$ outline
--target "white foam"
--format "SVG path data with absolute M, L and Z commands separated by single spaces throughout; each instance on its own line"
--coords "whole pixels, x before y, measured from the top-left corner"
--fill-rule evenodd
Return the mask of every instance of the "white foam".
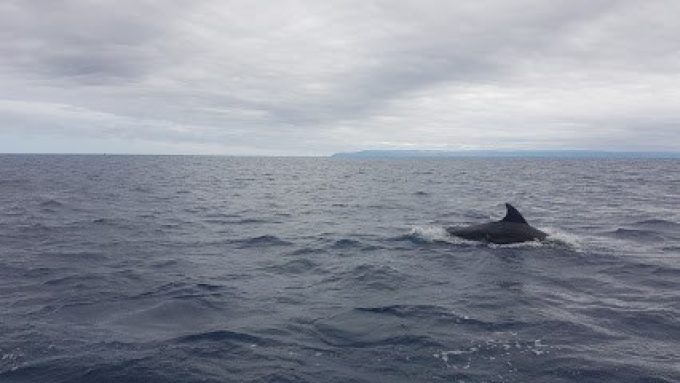
M 445 242 L 454 243 L 453 237 L 449 235 L 445 228 L 441 226 L 429 225 L 421 225 L 412 227 L 409 233 L 409 236 L 416 238 L 425 242 Z
M 579 252 L 583 250 L 584 244 L 583 238 L 580 237 L 575 234 L 567 232 L 557 228 L 552 227 L 548 227 L 541 230 L 545 231 L 548 235 L 545 242 L 549 244 L 560 245 L 565 245 Z

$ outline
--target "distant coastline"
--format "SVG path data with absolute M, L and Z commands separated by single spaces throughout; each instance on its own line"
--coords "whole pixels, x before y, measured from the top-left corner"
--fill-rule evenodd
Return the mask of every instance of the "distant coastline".
M 501 158 L 505 157 L 520 158 L 619 158 L 663 159 L 668 158 L 680 159 L 680 152 L 645 152 L 639 151 L 635 152 L 617 151 L 568 150 L 463 150 L 457 151 L 435 150 L 364 150 L 353 152 L 343 152 L 332 154 L 332 158 L 380 159 L 417 158 Z

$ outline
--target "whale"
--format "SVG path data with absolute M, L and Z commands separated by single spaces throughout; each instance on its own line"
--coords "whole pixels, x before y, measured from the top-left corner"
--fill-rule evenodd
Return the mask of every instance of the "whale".
M 519 211 L 509 203 L 505 203 L 507 212 L 504 218 L 498 221 L 463 227 L 450 227 L 446 229 L 450 235 L 462 238 L 468 240 L 485 242 L 497 244 L 509 244 L 533 241 L 540 241 L 546 238 L 548 234 L 531 226 L 528 223 Z

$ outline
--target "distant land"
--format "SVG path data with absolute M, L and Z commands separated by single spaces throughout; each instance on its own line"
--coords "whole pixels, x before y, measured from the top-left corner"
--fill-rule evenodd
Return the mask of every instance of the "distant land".
M 361 150 L 363 151 L 334 153 L 331 157 L 335 158 L 380 159 L 405 158 L 430 158 L 493 157 L 534 158 L 680 158 L 680 152 L 649 152 L 603 151 L 581 150 L 463 150 L 457 151 L 435 150 Z

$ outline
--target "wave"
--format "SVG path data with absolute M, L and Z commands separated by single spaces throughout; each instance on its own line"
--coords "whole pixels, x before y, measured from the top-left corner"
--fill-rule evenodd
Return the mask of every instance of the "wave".
M 355 288 L 358 286 L 374 290 L 396 290 L 405 287 L 404 284 L 407 279 L 406 275 L 389 266 L 382 265 L 362 264 L 344 272 L 336 273 L 329 277 L 323 280 L 323 283 L 331 283 L 338 282 L 347 288 Z
M 459 316 L 454 314 L 449 310 L 443 307 L 434 305 L 386 305 L 388 306 L 365 307 L 358 307 L 353 310 L 364 312 L 393 316 L 401 318 L 444 318 L 458 320 L 468 320 L 468 317 Z
M 111 225 L 124 226 L 114 218 L 96 218 L 91 221 L 92 223 L 100 225 Z
M 604 235 L 613 237 L 621 239 L 626 239 L 642 241 L 663 241 L 663 234 L 653 230 L 635 229 L 623 228 L 621 227 L 614 230 L 602 233 Z
M 297 249 L 289 253 L 291 255 L 299 255 L 314 254 L 323 253 L 327 252 L 325 250 L 309 247 L 304 247 Z
M 406 334 L 395 335 L 394 331 L 389 331 L 374 329 L 376 325 L 356 328 L 353 327 L 354 323 L 350 319 L 348 323 L 344 323 L 345 318 L 336 323 L 337 318 L 332 318 L 322 323 L 315 323 L 314 327 L 317 337 L 324 343 L 331 346 L 340 347 L 363 348 L 386 346 L 429 347 L 440 347 L 442 345 L 433 338 L 426 335 Z
M 349 279 L 374 289 L 384 289 L 391 290 L 400 288 L 407 277 L 392 267 L 381 265 L 379 266 L 366 264 L 358 266 L 351 270 L 346 277 L 351 277 Z
M 335 249 L 343 249 L 354 248 L 358 248 L 362 246 L 362 244 L 360 241 L 349 239 L 339 239 L 341 240 L 336 240 L 331 247 Z
M 227 289 L 225 286 L 205 282 L 193 283 L 186 281 L 175 281 L 156 286 L 138 294 L 130 296 L 129 299 L 157 298 L 159 297 L 176 299 L 195 298 L 200 298 L 214 296 L 221 296 L 225 294 Z
M 34 223 L 32 224 L 22 225 L 18 227 L 22 232 L 30 233 L 34 233 L 45 234 L 53 231 L 58 228 L 57 227 L 40 223 Z
M 243 225 L 250 224 L 254 224 L 275 223 L 281 223 L 281 221 L 274 221 L 266 219 L 248 218 L 244 219 L 243 219 L 236 221 L 230 222 L 233 224 Z
M 654 366 L 654 363 L 645 363 L 643 358 L 620 360 L 613 358 L 596 358 L 592 356 L 577 357 L 573 356 L 556 357 L 535 360 L 533 367 L 538 371 L 542 371 L 541 379 L 534 381 L 582 382 L 643 382 L 666 383 L 678 382 L 678 373 L 673 368 Z
M 210 331 L 187 335 L 175 339 L 175 341 L 180 343 L 201 342 L 207 341 L 218 342 L 235 342 L 253 344 L 261 345 L 271 343 L 271 341 L 267 341 L 263 338 L 244 333 L 225 330 L 217 330 L 215 331 Z
M 334 250 L 350 250 L 354 249 L 364 251 L 372 251 L 376 250 L 383 249 L 383 247 L 378 245 L 367 244 L 359 240 L 350 239 L 346 238 L 341 238 L 343 239 L 336 240 L 329 246 L 326 248 Z
M 276 273 L 283 274 L 302 274 L 307 273 L 315 269 L 320 265 L 308 259 L 299 259 L 291 260 L 282 264 L 271 266 L 266 269 Z
M 680 224 L 672 221 L 660 219 L 650 219 L 648 220 L 644 220 L 635 222 L 631 224 L 632 226 L 660 230 L 680 230 Z
M 282 221 L 273 220 L 265 219 L 252 218 L 236 219 L 225 219 L 209 218 L 202 221 L 207 224 L 224 225 L 256 225 L 272 223 L 282 223 Z
M 13 186 L 22 186 L 28 184 L 31 180 L 27 178 L 15 178 L 13 179 L 0 179 L 0 186 L 8 186 L 6 185 Z
M 95 224 L 91 226 L 104 227 L 108 227 L 121 229 L 128 230 L 135 230 L 137 227 L 135 222 L 131 220 L 124 219 L 111 217 L 99 217 L 101 218 L 96 218 L 89 221 L 78 221 L 73 223 L 76 227 L 80 228 L 84 225 Z M 179 224 L 159 224 L 157 228 L 164 230 L 174 229 L 179 227 Z
M 209 218 L 217 219 L 224 218 L 240 218 L 243 216 L 239 213 L 209 213 L 204 215 L 204 217 Z M 193 212 L 195 211 L 191 211 L 189 212 Z
M 626 308 L 596 307 L 594 308 L 581 309 L 580 312 L 602 321 L 606 321 L 615 325 L 610 327 L 615 328 L 618 332 L 643 337 L 647 339 L 656 339 L 660 340 L 671 339 L 678 339 L 680 336 L 680 324 L 677 320 L 678 314 L 677 310 L 667 309 L 634 309 Z
M 45 208 L 58 208 L 64 206 L 64 204 L 54 199 L 49 199 L 45 201 L 44 201 L 39 204 L 40 207 Z
M 204 290 L 211 291 L 216 291 L 221 289 L 225 286 L 220 285 L 216 285 L 207 283 L 197 283 L 196 286 L 197 287 Z
M 168 267 L 173 267 L 178 265 L 179 261 L 175 259 L 166 259 L 164 260 L 159 260 L 154 262 L 150 264 L 150 267 L 160 269 Z
M 97 284 L 98 283 L 102 283 L 103 279 L 101 275 L 95 274 L 72 274 L 70 275 L 62 276 L 47 280 L 43 282 L 43 285 L 54 286 L 58 286 L 65 285 L 71 287 L 84 287 L 88 282 Z
M 279 246 L 288 246 L 293 244 L 288 241 L 283 240 L 278 237 L 274 235 L 263 235 L 261 236 L 251 237 L 232 241 L 232 243 L 239 245 L 244 248 L 249 247 Z
M 387 305 L 389 306 L 365 307 L 361 307 L 355 308 L 356 311 L 361 312 L 391 316 L 404 319 L 411 319 L 421 321 L 425 321 L 440 322 L 448 324 L 470 325 L 481 329 L 485 331 L 504 331 L 512 329 L 517 329 L 525 326 L 528 324 L 523 322 L 505 321 L 493 322 L 472 318 L 466 315 L 459 315 L 444 307 L 433 305 Z

